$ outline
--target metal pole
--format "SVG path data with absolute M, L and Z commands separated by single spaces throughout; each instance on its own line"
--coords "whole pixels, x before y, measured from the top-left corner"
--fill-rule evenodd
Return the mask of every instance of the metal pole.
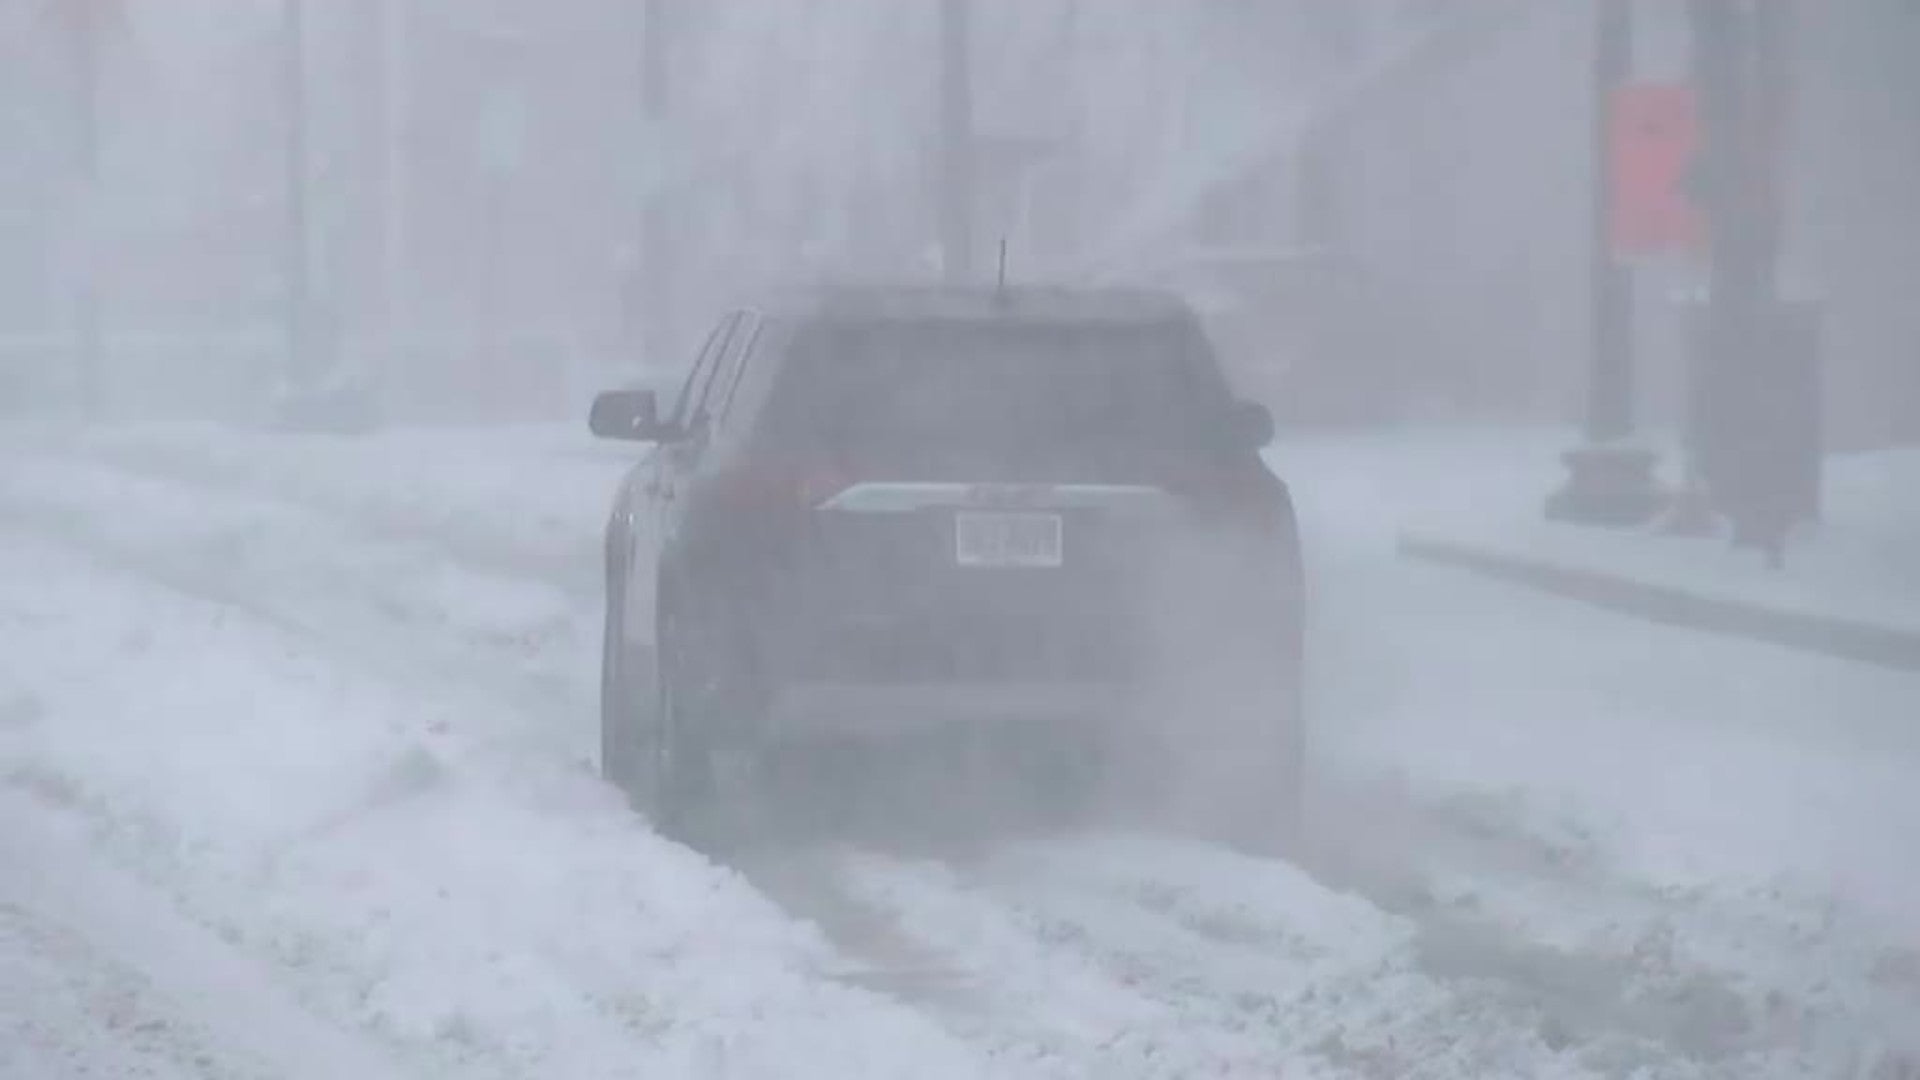
M 1562 455 L 1570 473 L 1565 484 L 1548 499 L 1546 511 L 1549 518 L 1606 526 L 1641 525 L 1659 513 L 1663 499 L 1654 478 L 1655 455 L 1646 448 L 1627 444 L 1632 433 L 1634 312 L 1630 269 L 1616 263 L 1613 250 L 1613 103 L 1616 91 L 1633 73 L 1632 0 L 1591 0 L 1594 12 L 1592 159 L 1589 253 L 1591 282 L 1590 373 L 1584 430 L 1585 445 Z
M 283 104 L 286 114 L 285 177 L 286 241 L 285 262 L 286 375 L 289 391 L 301 390 L 309 372 L 310 267 L 308 221 L 305 25 L 304 0 L 284 0 Z
M 1787 52 L 1791 38 L 1792 0 L 1773 0 L 1755 6 L 1749 16 L 1752 34 L 1748 134 L 1748 167 L 1753 183 L 1750 211 L 1755 232 L 1754 244 L 1763 304 L 1770 306 L 1779 299 L 1778 263 L 1782 237 L 1782 188 L 1784 141 L 1792 96 L 1791 73 Z
M 948 282 L 958 283 L 968 280 L 972 273 L 974 157 L 969 0 L 942 0 L 941 13 L 940 114 L 940 177 L 942 262 Z
M 1760 182 L 1755 138 L 1759 116 L 1756 107 L 1754 13 L 1738 0 L 1694 0 L 1693 15 L 1704 123 L 1703 137 L 1707 168 L 1705 196 L 1709 221 L 1712 310 L 1728 347 L 1748 329 L 1754 309 L 1769 287 L 1769 229 L 1753 195 Z
M 75 283 L 75 391 L 82 414 L 92 415 L 101 405 L 103 354 L 99 289 L 100 168 L 99 62 L 100 4 L 80 2 L 74 15 L 75 78 L 77 135 L 76 160 L 79 223 L 82 239 Z
M 1762 547 L 1774 565 L 1782 561 L 1786 534 L 1796 516 L 1818 508 L 1817 422 L 1798 410 L 1818 408 L 1791 366 L 1811 359 L 1795 355 L 1780 338 L 1791 329 L 1782 322 L 1775 271 L 1780 237 L 1777 146 L 1785 105 L 1784 11 L 1777 0 L 1693 0 L 1691 11 L 1704 122 L 1705 194 L 1710 241 L 1710 303 L 1707 318 L 1701 459 L 1716 507 L 1734 522 L 1734 543 Z M 1792 475 L 1802 469 L 1804 488 L 1796 495 Z
M 1590 441 L 1599 445 L 1623 439 L 1632 432 L 1634 341 L 1634 310 L 1631 272 L 1614 258 L 1612 247 L 1614 187 L 1612 161 L 1613 93 L 1632 75 L 1632 0 L 1598 0 L 1596 7 L 1596 46 L 1594 52 L 1594 92 L 1592 214 L 1590 246 L 1591 274 L 1591 372 L 1586 433 Z
M 655 366 L 664 363 L 671 348 L 668 321 L 672 310 L 670 232 L 663 166 L 657 156 L 664 152 L 664 133 L 670 107 L 671 14 L 667 0 L 645 0 L 642 8 L 641 105 L 644 138 L 640 147 L 641 171 L 639 236 L 628 305 L 631 339 L 642 365 Z
M 1699 383 L 1703 421 L 1699 450 L 1701 469 L 1718 503 L 1728 495 L 1729 470 L 1738 464 L 1728 447 L 1730 381 L 1740 357 L 1748 352 L 1753 309 L 1758 294 L 1757 263 L 1751 252 L 1752 231 L 1738 210 L 1737 186 L 1743 184 L 1745 107 L 1742 72 L 1743 16 L 1733 0 L 1691 0 L 1694 58 L 1702 116 L 1702 165 L 1699 190 L 1708 223 L 1708 305 L 1705 314 L 1703 377 Z
M 380 285 L 377 320 L 389 370 L 399 362 L 409 318 L 406 233 L 407 227 L 406 185 L 407 167 L 406 139 L 410 101 L 407 67 L 410 0 L 376 0 L 379 16 L 379 83 L 381 130 L 378 163 L 380 202 Z

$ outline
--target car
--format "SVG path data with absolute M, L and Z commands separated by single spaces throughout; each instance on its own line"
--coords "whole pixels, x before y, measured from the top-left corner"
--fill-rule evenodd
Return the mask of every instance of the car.
M 1146 290 L 877 285 L 814 289 L 777 296 L 719 319 L 670 402 L 650 388 L 613 389 L 594 398 L 589 425 L 597 436 L 648 446 L 618 487 L 606 533 L 606 602 L 601 701 L 602 771 L 666 834 L 682 835 L 732 796 L 716 778 L 720 760 L 764 764 L 794 749 L 831 742 L 878 743 L 956 732 L 1055 733 L 1101 762 L 1130 761 L 1142 784 L 1175 788 L 1173 762 L 1199 762 L 1184 791 L 1232 801 L 1250 844 L 1287 837 L 1297 825 L 1304 753 L 1302 568 L 1292 495 L 1261 454 L 1274 435 L 1271 412 L 1234 394 L 1195 313 L 1175 295 Z

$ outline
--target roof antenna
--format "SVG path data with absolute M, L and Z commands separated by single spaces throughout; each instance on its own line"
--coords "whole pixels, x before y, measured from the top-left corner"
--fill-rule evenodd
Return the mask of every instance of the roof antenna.
M 1003 302 L 1006 300 L 1008 243 L 1006 237 L 1002 236 L 999 241 L 998 274 L 995 293 L 996 299 Z

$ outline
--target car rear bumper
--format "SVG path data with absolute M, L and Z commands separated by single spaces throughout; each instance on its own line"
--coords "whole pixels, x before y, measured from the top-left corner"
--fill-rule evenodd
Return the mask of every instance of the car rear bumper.
M 768 717 L 770 733 L 779 742 L 828 737 L 884 737 L 972 725 L 1067 726 L 1099 726 L 1118 715 L 1132 696 L 1127 686 L 1115 683 L 1066 682 L 995 682 L 883 683 L 806 682 L 787 685 L 774 695 Z

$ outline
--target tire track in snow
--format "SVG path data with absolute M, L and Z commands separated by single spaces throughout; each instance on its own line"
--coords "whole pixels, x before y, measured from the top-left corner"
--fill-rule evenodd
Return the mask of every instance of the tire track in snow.
M 1920 980 L 1886 980 L 1889 952 L 1876 936 L 1825 902 L 1771 886 L 1658 887 L 1613 864 L 1586 827 L 1523 806 L 1520 795 L 1425 798 L 1393 785 L 1355 785 L 1349 778 L 1325 810 L 1366 824 L 1312 855 L 1315 873 L 1417 923 L 1421 966 L 1438 977 L 1477 981 L 1539 1008 L 1547 1037 L 1558 1043 L 1600 1040 L 1624 1041 L 1716 1076 L 1897 1076 L 1920 1069 L 1920 1047 L 1902 1018 L 1920 1014 Z
M 1547 873 L 1561 879 L 1552 896 L 1509 912 L 1422 907 L 1392 893 L 1377 907 L 1366 891 L 1342 895 L 1288 865 L 1252 859 L 1180 836 L 1077 834 L 1007 841 L 976 854 L 952 857 L 856 851 L 840 855 L 841 890 L 942 955 L 989 1006 L 970 1017 L 972 1038 L 1037 1059 L 1099 1062 L 1102 1070 L 1149 1075 L 1320 1067 L 1339 1075 L 1416 1076 L 1542 1075 L 1712 1078 L 1904 1076 L 1914 1068 L 1912 1052 L 1888 1040 L 1900 1009 L 1893 971 L 1857 974 L 1854 984 L 1880 986 L 1878 1005 L 1840 991 L 1797 1001 L 1760 982 L 1749 969 L 1719 964 L 1712 948 L 1780 950 L 1757 960 L 1824 980 L 1818 937 L 1786 949 L 1772 927 L 1739 927 L 1723 943 L 1687 941 L 1725 913 L 1715 905 L 1689 913 L 1695 925 L 1676 925 L 1673 904 L 1655 909 L 1665 933 L 1561 936 L 1516 916 L 1557 906 L 1618 912 L 1630 882 L 1564 880 L 1568 853 L 1550 858 Z M 1088 1041 L 1088 1016 L 1124 1017 L 1131 1033 L 1123 1045 Z M 1516 836 L 1495 841 L 1493 856 L 1506 865 L 1521 857 L 1529 841 Z M 1062 996 L 1096 1002 L 1090 1010 L 1059 1005 Z
M 912 936 L 878 906 L 862 901 L 842 878 L 838 854 L 826 848 L 796 848 L 779 851 L 763 851 L 736 857 L 731 862 L 762 892 L 789 913 L 818 927 L 848 960 L 822 970 L 820 974 L 843 983 L 869 989 L 949 1017 L 975 1015 L 983 1009 L 986 989 L 954 959 Z
M 1187 1076 L 1264 1077 L 1296 1074 L 1299 1059 L 1245 1026 L 1239 1027 L 1195 1006 L 1192 999 L 1171 1000 L 1078 952 L 1069 938 L 1028 920 L 993 897 L 969 887 L 951 866 L 936 862 L 900 862 L 862 852 L 842 868 L 849 889 L 915 936 L 959 959 L 982 990 L 987 1009 L 964 1019 L 963 1033 L 998 1052 L 1030 1063 L 1047 1076 L 1183 1077 Z
M 984 1037 L 1099 1064 L 1101 1070 L 1130 1075 L 1601 1076 L 1540 1039 L 1527 1011 L 1421 973 L 1410 950 L 1414 928 L 1357 898 L 1336 896 L 1284 864 L 1241 861 L 1231 867 L 1245 891 L 1262 894 L 1260 905 L 1222 919 L 1218 899 L 1199 895 L 1193 907 L 1171 899 L 1190 890 L 1213 891 L 1221 880 L 1184 878 L 1178 856 L 1190 842 L 1077 836 L 1016 847 L 979 865 L 959 867 L 862 855 L 847 869 L 853 888 L 909 926 L 992 969 L 980 977 L 1014 1005 Z M 1116 1042 L 1086 1042 L 1082 1013 L 1106 1018 L 1097 1030 L 1123 1033 Z M 1097 1006 L 1062 1006 L 1054 998 L 1061 987 Z M 1237 858 L 1192 845 L 1216 869 Z M 1102 865 L 1110 857 L 1122 858 L 1126 868 Z

